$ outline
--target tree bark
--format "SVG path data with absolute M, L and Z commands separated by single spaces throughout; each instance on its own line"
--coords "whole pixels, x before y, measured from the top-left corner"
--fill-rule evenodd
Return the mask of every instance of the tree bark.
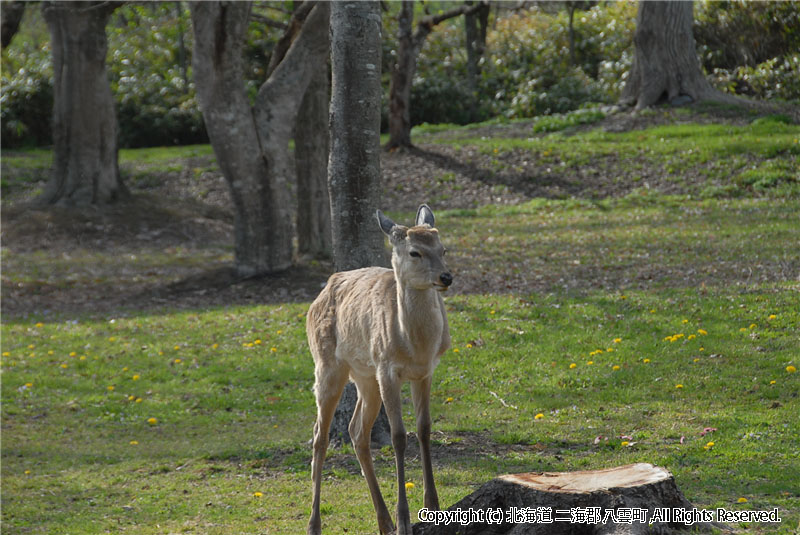
M 470 112 L 470 120 L 477 120 L 478 82 L 481 73 L 480 62 L 485 50 L 488 21 L 490 10 L 489 3 L 482 3 L 476 12 L 467 12 L 464 17 L 465 29 L 465 46 L 467 57 L 467 82 L 471 97 L 469 104 Z M 473 5 L 470 0 L 467 5 Z
M 297 118 L 295 128 L 295 160 L 296 164 L 298 208 L 297 213 L 298 253 L 316 259 L 332 259 L 332 246 L 330 200 L 327 181 L 328 172 L 329 144 L 328 122 L 330 98 L 330 85 L 328 64 L 324 63 L 313 76 L 304 96 Z
M 655 516 L 657 509 L 680 509 L 690 511 L 694 508 L 676 486 L 673 476 L 666 469 L 643 463 L 608 469 L 558 473 L 527 473 L 501 476 L 487 483 L 452 506 L 448 510 L 501 511 L 501 522 L 475 521 L 462 525 L 457 522 L 435 524 L 431 522 L 415 524 L 413 528 L 414 535 L 497 535 L 502 534 L 525 535 L 608 535 L 612 534 L 627 535 L 650 533 L 672 533 L 676 530 L 708 530 L 725 526 L 710 522 L 699 522 L 688 525 L 671 517 Z M 645 516 L 630 522 L 620 516 L 620 510 L 637 510 Z M 542 516 L 525 519 L 519 512 L 527 509 Z M 586 511 L 586 519 L 572 518 L 572 510 Z M 518 516 L 504 516 L 515 509 Z M 550 522 L 546 521 L 549 512 Z
M 26 2 L 15 0 L 16 1 L 4 2 L 0 12 L 0 35 L 1 45 L 3 49 L 9 45 L 19 28 L 26 6 Z
M 471 14 L 485 7 L 485 2 L 481 1 L 474 5 L 465 4 L 438 15 L 425 17 L 419 21 L 417 27 L 412 36 L 413 18 L 413 0 L 403 0 L 399 21 L 397 59 L 393 66 L 391 74 L 389 104 L 389 132 L 390 138 L 386 145 L 386 149 L 393 149 L 412 146 L 410 134 L 411 129 L 410 112 L 410 102 L 411 88 L 417 64 L 417 58 L 428 36 L 436 26 L 445 20 L 464 14 Z
M 677 102 L 687 102 L 709 100 L 736 102 L 740 101 L 714 90 L 703 74 L 697 55 L 692 30 L 693 2 L 681 2 L 653 0 L 639 2 L 636 30 L 634 36 L 635 53 L 629 76 L 620 100 L 621 105 L 634 106 L 638 110 L 648 107 L 660 101 Z
M 251 4 L 243 2 L 198 2 L 191 5 L 195 44 L 193 61 L 198 98 L 212 145 L 222 171 L 228 182 L 235 208 L 235 270 L 240 277 L 249 277 L 284 270 L 292 264 L 292 248 L 293 228 L 288 182 L 293 178 L 288 146 L 300 103 L 313 74 L 324 61 L 329 45 L 327 27 L 329 7 L 324 1 L 316 4 L 283 58 L 259 90 L 255 107 L 251 107 L 243 82 L 242 51 Z
M 105 28 L 111 14 L 118 4 L 110 2 L 45 2 L 42 7 L 51 35 L 54 77 L 53 137 L 54 143 L 54 162 L 52 176 L 39 200 L 45 203 L 71 205 L 104 204 L 112 202 L 128 195 L 119 174 L 117 137 L 118 130 L 115 108 L 106 69 L 107 42 Z
M 339 1 L 331 4 L 331 37 L 332 87 L 330 125 L 330 154 L 328 170 L 328 181 L 331 203 L 333 247 L 335 270 L 341 271 L 376 265 L 387 265 L 383 235 L 375 219 L 375 212 L 381 205 L 380 165 L 381 37 L 381 18 L 380 3 L 375 1 Z

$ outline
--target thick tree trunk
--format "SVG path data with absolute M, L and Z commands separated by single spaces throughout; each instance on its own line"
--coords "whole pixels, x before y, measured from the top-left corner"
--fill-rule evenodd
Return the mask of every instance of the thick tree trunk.
M 328 168 L 334 263 L 337 272 L 376 265 L 387 265 L 383 234 L 375 218 L 375 211 L 381 207 L 380 161 L 381 41 L 381 18 L 380 3 L 376 1 L 340 1 L 332 3 L 331 16 L 331 46 L 332 86 L 330 124 L 330 154 Z M 349 382 L 337 407 L 330 433 L 332 440 L 348 439 L 347 425 L 353 414 L 357 397 L 355 386 Z M 383 407 L 371 434 L 374 445 L 390 444 L 390 436 L 381 431 L 390 428 Z
M 105 64 L 107 49 L 105 26 L 117 4 L 109 2 L 48 2 L 43 5 L 43 13 L 51 33 L 54 77 L 54 102 L 53 121 L 54 163 L 51 178 L 40 199 L 44 202 L 71 205 L 101 204 L 113 202 L 128 194 L 121 180 L 118 167 L 117 120 Z
M 297 216 L 298 254 L 317 259 L 332 259 L 332 247 L 330 201 L 327 180 L 328 173 L 329 143 L 328 122 L 330 98 L 330 84 L 328 67 L 326 62 L 314 74 L 304 97 L 297 117 L 295 129 L 295 161 L 297 177 L 297 189 L 298 205 Z
M 255 108 L 251 108 L 243 81 L 242 50 L 251 4 L 243 2 L 198 2 L 191 5 L 195 42 L 193 62 L 198 98 L 212 145 L 223 173 L 229 184 L 235 208 L 235 265 L 238 276 L 247 277 L 284 270 L 292 264 L 292 246 L 293 230 L 288 181 L 293 179 L 288 145 L 300 103 L 313 73 L 324 61 L 328 47 L 327 21 L 329 12 L 327 3 L 321 2 L 316 5 L 283 59 L 259 90 Z
M 462 525 L 458 521 L 447 523 L 422 522 L 413 526 L 414 535 L 497 535 L 502 534 L 525 535 L 593 535 L 661 533 L 672 533 L 676 530 L 707 530 L 724 527 L 717 523 L 699 521 L 690 525 L 673 518 L 673 509 L 690 512 L 693 508 L 676 486 L 673 476 L 665 469 L 644 463 L 639 463 L 610 469 L 559 473 L 527 473 L 501 476 L 487 483 L 449 508 L 448 511 L 462 511 L 499 512 L 500 516 L 493 519 L 497 521 L 475 519 Z
M 673 102 L 680 97 L 679 103 L 705 100 L 738 101 L 713 89 L 704 76 L 697 55 L 692 31 L 693 3 L 658 0 L 639 2 L 636 31 L 634 37 L 635 53 L 629 76 L 620 100 L 621 104 L 642 109 L 661 101 Z
M 330 132 L 331 148 L 328 170 L 328 181 L 331 203 L 333 245 L 335 269 L 341 271 L 376 265 L 386 265 L 383 235 L 375 219 L 375 212 L 381 205 L 380 164 L 380 114 L 381 18 L 380 3 L 376 1 L 339 1 L 331 4 L 331 37 L 332 87 Z
M 15 0 L 16 1 L 3 2 L 0 12 L 0 38 L 2 48 L 6 48 L 10 43 L 19 28 L 26 6 L 26 2 Z

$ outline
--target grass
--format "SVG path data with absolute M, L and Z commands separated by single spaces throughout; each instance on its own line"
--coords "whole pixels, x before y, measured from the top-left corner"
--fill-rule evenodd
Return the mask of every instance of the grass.
M 435 473 L 442 505 L 447 507 L 496 475 L 510 472 L 580 470 L 647 461 L 670 469 L 687 498 L 698 508 L 780 509 L 782 524 L 733 526 L 757 533 L 794 533 L 800 521 L 800 374 L 800 282 L 798 164 L 800 130 L 777 116 L 741 125 L 700 124 L 660 126 L 618 134 L 595 129 L 522 137 L 435 137 L 435 125 L 420 129 L 434 141 L 476 146 L 492 155 L 525 150 L 539 160 L 572 166 L 603 162 L 624 178 L 638 166 L 658 166 L 671 181 L 694 177 L 682 195 L 659 195 L 640 189 L 625 197 L 596 200 L 534 200 L 518 206 L 493 206 L 436 213 L 456 281 L 478 281 L 471 294 L 446 297 L 454 344 L 435 373 L 432 400 Z M 310 440 L 314 414 L 312 362 L 305 343 L 305 302 L 276 305 L 145 312 L 123 308 L 112 314 L 52 312 L 26 317 L 5 312 L 2 324 L 2 520 L 5 534 L 303 533 L 310 508 Z M 142 248 L 134 259 L 81 249 L 52 259 L 46 252 L 15 251 L 3 246 L 3 284 L 126 284 L 125 280 L 157 281 L 168 262 L 201 266 L 222 253 L 202 248 L 170 253 Z M 323 523 L 325 532 L 375 533 L 377 529 L 365 484 L 350 446 L 329 452 L 323 485 Z M 202 165 L 215 165 L 209 146 L 122 151 L 122 166 L 145 174 L 172 173 L 175 160 L 198 158 Z M 3 154 L 4 179 L 23 181 L 2 187 L 14 189 L 50 166 L 48 151 Z M 391 447 L 373 451 L 385 501 L 394 507 L 394 462 Z M 421 467 L 412 446 L 407 471 L 412 518 L 422 506 Z M 404 391 L 406 426 L 415 429 L 409 393 Z M 413 214 L 390 214 L 403 222 Z
M 727 276 L 718 283 L 693 286 L 669 282 L 607 289 L 587 288 L 531 294 L 454 296 L 447 299 L 454 343 L 437 370 L 433 389 L 436 471 L 442 505 L 448 506 L 499 473 L 597 468 L 642 461 L 667 467 L 695 506 L 764 509 L 779 507 L 784 520 L 778 532 L 790 533 L 800 519 L 799 376 L 786 368 L 800 365 L 800 289 L 796 282 L 744 282 Z M 113 317 L 46 317 L 5 320 L 2 328 L 3 518 L 5 528 L 18 533 L 293 533 L 303 531 L 310 505 L 309 440 L 313 423 L 312 366 L 305 342 L 304 303 L 152 314 L 123 311 Z M 661 250 L 666 266 L 702 266 L 716 255 L 723 266 L 741 256 L 765 263 L 776 257 L 796 266 L 798 229 L 786 219 L 799 208 L 797 202 L 626 199 L 596 204 L 574 201 L 536 201 L 520 207 L 453 211 L 438 215 L 454 268 L 479 251 L 485 260 L 505 250 L 504 264 L 525 265 L 530 275 L 549 271 L 541 257 L 556 265 L 597 260 L 598 269 L 612 272 L 632 263 L 653 264 L 644 253 Z M 350 447 L 330 452 L 323 489 L 325 531 L 374 532 L 375 524 L 364 484 Z M 393 504 L 391 448 L 375 452 L 377 470 L 388 501 Z M 421 507 L 421 467 L 412 458 L 407 478 L 417 484 L 410 494 L 412 510 Z M 408 404 L 407 427 L 415 428 Z M 717 430 L 702 437 L 704 427 Z

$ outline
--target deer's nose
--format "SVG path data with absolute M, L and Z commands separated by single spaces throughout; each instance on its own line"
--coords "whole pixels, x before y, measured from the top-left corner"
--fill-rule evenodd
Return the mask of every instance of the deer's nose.
M 448 287 L 452 284 L 453 280 L 452 276 L 449 272 L 445 272 L 440 275 L 440 280 L 444 285 Z

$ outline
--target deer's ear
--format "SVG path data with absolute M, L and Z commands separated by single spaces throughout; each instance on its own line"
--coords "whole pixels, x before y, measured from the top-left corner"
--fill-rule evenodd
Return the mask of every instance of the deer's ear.
M 417 213 L 415 225 L 419 226 L 424 225 L 429 225 L 430 227 L 434 227 L 434 215 L 430 207 L 426 204 L 422 204 L 419 208 Z
M 392 230 L 396 225 L 392 220 L 387 217 L 379 210 L 377 210 L 376 215 L 381 229 L 387 236 L 392 237 Z

